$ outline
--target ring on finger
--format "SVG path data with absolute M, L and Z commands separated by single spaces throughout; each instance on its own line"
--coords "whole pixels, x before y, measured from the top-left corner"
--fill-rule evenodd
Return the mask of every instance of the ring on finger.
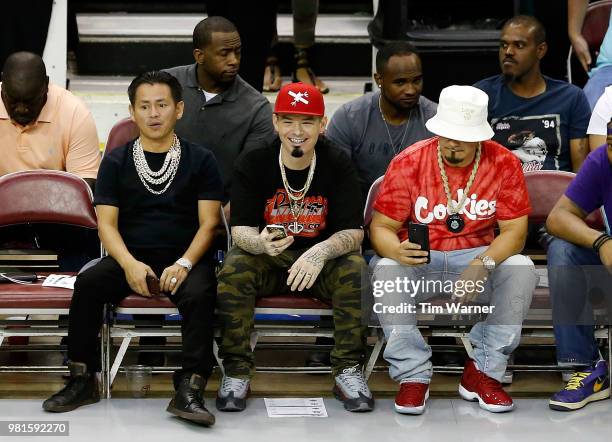
M 176 277 L 172 277 L 170 281 L 172 285 L 173 284 L 176 284 L 178 280 L 177 279 Z

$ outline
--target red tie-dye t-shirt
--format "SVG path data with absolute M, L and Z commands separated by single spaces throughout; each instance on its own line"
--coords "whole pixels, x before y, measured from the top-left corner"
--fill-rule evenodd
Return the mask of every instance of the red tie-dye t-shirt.
M 376 211 L 404 224 L 398 233 L 401 241 L 407 240 L 407 222 L 415 222 L 429 225 L 430 249 L 443 251 L 458 250 L 488 245 L 494 240 L 494 230 L 497 220 L 510 220 L 529 214 L 531 207 L 520 162 L 510 151 L 493 141 L 482 142 L 481 158 L 475 179 L 460 213 L 465 223 L 463 230 L 454 234 L 447 229 L 446 221 L 448 216 L 447 202 L 437 160 L 438 137 L 434 137 L 414 144 L 394 158 L 389 166 L 374 204 Z M 473 163 L 462 168 L 445 166 L 452 198 L 455 206 L 461 198 L 473 167 Z

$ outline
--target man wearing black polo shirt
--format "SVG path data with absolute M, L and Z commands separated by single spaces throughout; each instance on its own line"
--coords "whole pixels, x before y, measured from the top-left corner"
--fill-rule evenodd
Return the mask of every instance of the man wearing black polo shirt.
M 240 152 L 267 145 L 275 139 L 271 106 L 266 98 L 242 79 L 238 74 L 241 57 L 241 39 L 234 25 L 223 17 L 213 16 L 205 19 L 198 23 L 193 32 L 193 52 L 195 64 L 171 68 L 166 70 L 178 79 L 183 87 L 185 107 L 183 118 L 177 122 L 176 131 L 180 137 L 209 148 L 216 156 L 224 185 L 224 203 L 229 200 L 233 167 Z
M 175 395 L 167 409 L 170 413 L 203 425 L 213 425 L 214 417 L 204 406 L 202 393 L 213 366 L 212 348 L 215 295 L 214 264 L 209 252 L 219 217 L 222 186 L 214 156 L 207 149 L 178 138 L 174 132 L 176 120 L 181 118 L 183 107 L 181 87 L 176 78 L 165 72 L 154 71 L 139 76 L 129 85 L 130 113 L 141 133 L 138 139 L 114 150 L 104 158 L 98 176 L 94 202 L 97 208 L 99 236 L 109 255 L 78 276 L 70 309 L 69 337 L 70 381 L 63 389 L 44 402 L 45 411 L 64 412 L 99 401 L 96 372 L 100 370 L 100 359 L 96 347 L 97 336 L 102 324 L 103 308 L 106 303 L 117 304 L 132 292 L 151 298 L 154 284 L 149 285 L 147 279 L 153 279 L 176 306 L 182 316 L 183 353 L 182 366 L 174 375 Z

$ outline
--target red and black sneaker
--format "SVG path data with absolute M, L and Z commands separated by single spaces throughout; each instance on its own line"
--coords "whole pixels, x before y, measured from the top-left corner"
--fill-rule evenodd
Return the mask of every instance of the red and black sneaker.
M 507 412 L 513 410 L 514 406 L 512 399 L 503 389 L 500 382 L 488 376 L 477 368 L 473 360 L 470 359 L 466 362 L 460 384 L 459 389 L 459 393 L 462 398 L 468 401 L 478 401 L 481 408 L 491 412 L 499 413 L 500 412 Z
M 395 397 L 394 407 L 397 412 L 403 414 L 421 415 L 425 410 L 426 406 L 426 402 L 429 396 L 429 384 L 427 383 L 403 381 L 400 385 L 400 389 Z

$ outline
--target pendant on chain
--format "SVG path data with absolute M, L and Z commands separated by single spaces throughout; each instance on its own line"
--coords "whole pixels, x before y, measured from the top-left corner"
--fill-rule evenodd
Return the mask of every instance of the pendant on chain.
M 454 233 L 458 233 L 462 231 L 465 227 L 465 223 L 462 217 L 458 214 L 451 214 L 453 215 L 449 215 L 446 221 L 447 228 L 450 232 Z
M 288 230 L 294 234 L 298 234 L 302 232 L 304 230 L 304 226 L 298 223 L 296 219 L 295 221 L 294 221 L 288 225 Z

